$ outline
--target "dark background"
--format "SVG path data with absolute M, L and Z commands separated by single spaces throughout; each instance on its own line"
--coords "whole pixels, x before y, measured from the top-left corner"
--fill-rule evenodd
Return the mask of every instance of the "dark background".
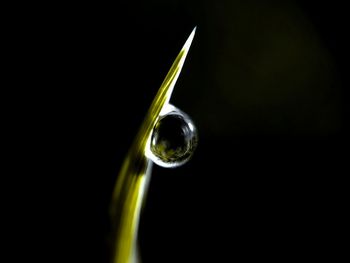
M 46 261 L 83 262 L 108 262 L 109 244 L 109 228 L 108 207 L 114 183 L 123 160 L 155 94 L 172 63 L 194 26 L 198 26 L 195 38 L 171 102 L 191 116 L 199 130 L 199 144 L 191 162 L 177 169 L 154 168 L 148 197 L 140 227 L 140 246 L 143 262 L 209 262 L 262 260 L 279 261 L 336 257 L 344 247 L 340 239 L 343 234 L 346 165 L 348 159 L 347 120 L 348 97 L 345 50 L 345 5 L 340 1 L 313 4 L 305 1 L 189 1 L 145 1 L 116 3 L 112 5 L 92 4 L 47 6 L 29 15 L 28 23 L 22 23 L 23 39 L 18 45 L 24 50 L 22 67 L 29 73 L 21 79 L 31 88 L 17 94 L 29 107 L 21 113 L 24 117 L 24 139 L 30 142 L 21 155 L 31 160 L 25 168 L 31 176 L 18 184 L 31 193 L 13 206 L 25 208 L 17 224 L 32 233 L 14 243 L 21 250 L 31 244 L 27 256 Z

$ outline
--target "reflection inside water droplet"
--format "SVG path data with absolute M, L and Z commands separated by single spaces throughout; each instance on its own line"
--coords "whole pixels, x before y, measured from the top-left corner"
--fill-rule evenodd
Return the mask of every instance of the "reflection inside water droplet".
M 166 113 L 160 117 L 153 130 L 149 143 L 150 151 L 149 158 L 158 165 L 164 167 L 177 167 L 187 162 L 191 157 L 196 147 L 198 139 L 197 131 L 192 121 L 189 116 L 174 106 L 170 105 Z

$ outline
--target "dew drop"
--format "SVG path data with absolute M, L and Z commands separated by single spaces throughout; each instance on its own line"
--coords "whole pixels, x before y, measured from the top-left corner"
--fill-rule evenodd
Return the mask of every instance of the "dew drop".
M 151 153 L 149 157 L 153 162 L 162 167 L 177 167 L 187 162 L 191 157 L 197 145 L 198 137 L 196 128 L 189 116 L 180 110 L 173 106 L 169 105 L 168 111 L 160 117 L 154 128 L 149 142 L 150 152 Z

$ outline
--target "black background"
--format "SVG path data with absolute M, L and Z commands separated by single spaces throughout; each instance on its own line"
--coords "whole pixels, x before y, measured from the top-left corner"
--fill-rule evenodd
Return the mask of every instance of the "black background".
M 346 168 L 348 157 L 347 85 L 345 47 L 345 5 L 339 1 L 313 4 L 305 1 L 268 2 L 250 1 L 146 1 L 117 3 L 112 5 L 92 4 L 49 6 L 29 14 L 28 20 L 20 24 L 22 36 L 17 48 L 23 51 L 21 68 L 28 73 L 20 78 L 29 88 L 16 94 L 27 107 L 19 112 L 23 119 L 24 141 L 22 155 L 29 165 L 23 165 L 29 176 L 17 183 L 30 194 L 13 203 L 13 207 L 21 207 L 18 228 L 28 230 L 32 234 L 15 236 L 17 250 L 21 251 L 30 244 L 26 256 L 46 261 L 83 262 L 108 262 L 109 247 L 108 243 L 109 227 L 108 207 L 114 183 L 125 155 L 159 86 L 184 42 L 194 27 L 199 27 L 171 102 L 191 115 L 199 131 L 199 145 L 191 162 L 177 169 L 154 168 L 150 189 L 140 228 L 140 245 L 143 262 L 209 262 L 261 260 L 280 261 L 334 257 L 345 247 L 340 240 L 343 233 Z

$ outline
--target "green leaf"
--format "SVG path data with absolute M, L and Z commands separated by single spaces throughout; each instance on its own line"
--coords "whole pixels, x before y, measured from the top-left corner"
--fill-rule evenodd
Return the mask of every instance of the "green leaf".
M 151 173 L 152 162 L 145 155 L 148 140 L 161 112 L 168 104 L 172 94 L 175 85 L 181 71 L 193 39 L 196 29 L 195 27 L 174 62 L 163 82 L 154 99 L 134 141 L 124 161 L 116 183 L 112 198 L 111 209 L 111 214 L 113 226 L 113 246 L 112 263 L 130 263 L 136 261 L 137 235 L 142 202 L 147 188 Z

